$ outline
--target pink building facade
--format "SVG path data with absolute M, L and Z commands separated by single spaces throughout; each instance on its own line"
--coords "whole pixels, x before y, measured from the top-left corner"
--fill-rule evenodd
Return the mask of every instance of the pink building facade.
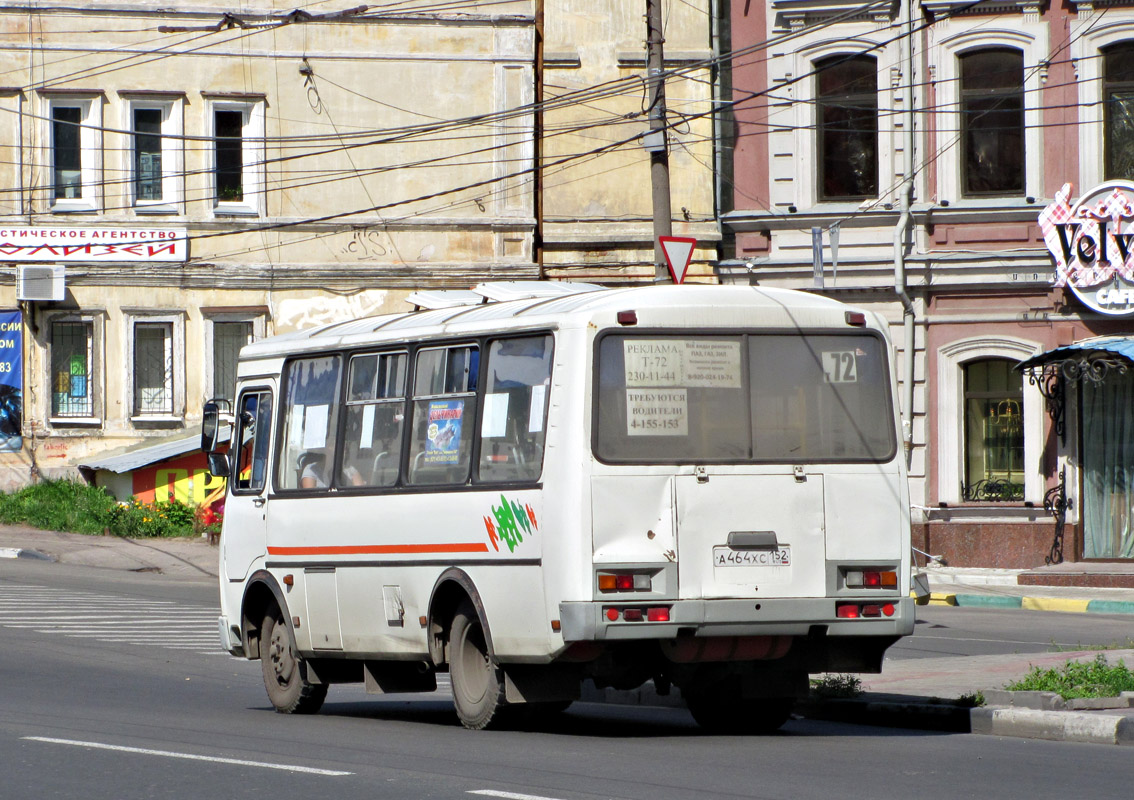
M 872 3 L 837 0 L 731 1 L 722 11 L 721 50 L 733 53 L 723 76 L 725 109 L 720 203 L 725 246 L 719 269 L 721 281 L 806 289 L 882 313 L 892 324 L 907 432 L 916 547 L 958 566 L 1031 568 L 1058 561 L 1134 560 L 1134 2 L 1071 0 L 902 0 Z

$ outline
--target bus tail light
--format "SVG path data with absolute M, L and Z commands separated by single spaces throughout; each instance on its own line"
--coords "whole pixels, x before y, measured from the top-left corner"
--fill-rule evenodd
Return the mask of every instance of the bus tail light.
M 836 606 L 836 616 L 841 619 L 854 619 L 859 618 L 860 615 L 858 606 L 854 604 L 840 604 Z
M 657 607 L 647 609 L 647 620 L 653 622 L 666 622 L 670 621 L 670 609 L 667 607 Z
M 643 618 L 643 613 L 641 608 L 628 608 L 623 610 L 622 615 L 623 619 L 627 621 L 641 621 Z
M 670 622 L 670 607 L 654 607 L 644 609 L 640 607 L 621 608 L 615 607 L 604 607 L 603 614 L 610 622 L 624 621 L 633 622 L 647 621 L 652 622 Z
M 890 570 L 850 570 L 845 573 L 846 588 L 886 588 L 893 589 L 897 587 L 897 572 Z
M 622 572 L 601 572 L 597 574 L 598 587 L 601 592 L 650 591 L 652 587 L 652 579 L 650 574 L 646 573 Z

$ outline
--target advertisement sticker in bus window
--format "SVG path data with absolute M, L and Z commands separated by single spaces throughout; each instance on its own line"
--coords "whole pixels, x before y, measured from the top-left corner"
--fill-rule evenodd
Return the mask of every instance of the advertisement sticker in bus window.
M 424 462 L 431 465 L 458 464 L 460 460 L 460 451 L 462 420 L 465 400 L 438 401 L 430 401 L 428 409 L 428 423 Z
M 630 387 L 673 386 L 682 384 L 681 375 L 682 342 L 674 340 L 653 340 L 625 339 L 624 344 L 625 386 Z
M 742 384 L 741 361 L 741 346 L 739 341 L 722 339 L 688 340 L 671 339 L 665 340 L 626 339 L 624 344 L 625 383 L 627 387 L 678 386 L 698 387 L 740 388 Z
M 509 395 L 505 392 L 491 393 L 485 395 L 481 437 L 486 438 L 498 438 L 506 435 L 508 416 Z
M 683 388 L 672 389 L 626 389 L 627 415 L 627 436 L 688 436 L 687 401 L 687 390 Z
M 858 381 L 856 353 L 852 350 L 842 350 L 840 351 L 822 351 L 821 356 L 825 379 L 827 383 L 854 383 Z

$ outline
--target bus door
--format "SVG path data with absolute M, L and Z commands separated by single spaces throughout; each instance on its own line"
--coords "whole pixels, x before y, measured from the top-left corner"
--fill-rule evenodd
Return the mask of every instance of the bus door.
M 677 532 L 680 593 L 683 598 L 777 597 L 820 597 L 826 594 L 823 477 L 818 474 L 721 475 L 702 471 L 696 476 L 676 477 Z
M 225 506 L 225 531 L 221 544 L 224 549 L 222 556 L 229 580 L 239 580 L 246 577 L 254 561 L 265 554 L 267 502 L 271 425 L 275 387 L 270 385 L 246 388 L 240 392 L 235 409 L 235 426 L 231 459 L 230 491 Z

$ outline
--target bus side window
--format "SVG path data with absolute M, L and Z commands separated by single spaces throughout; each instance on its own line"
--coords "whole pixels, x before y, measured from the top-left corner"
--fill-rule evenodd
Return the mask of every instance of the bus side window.
M 358 355 L 352 358 L 350 364 L 349 393 L 347 398 L 344 455 L 339 475 L 339 486 L 356 486 L 383 487 L 393 486 L 397 481 L 405 412 L 405 384 L 408 355 L 403 352 Z
M 478 480 L 483 481 L 535 481 L 541 475 L 552 358 L 552 336 L 545 336 L 493 340 L 489 346 L 487 365 L 487 380 L 482 421 Z
M 464 484 L 468 478 L 473 424 L 475 417 L 477 376 L 479 364 L 479 352 L 475 345 L 461 345 L 452 347 L 423 349 L 417 353 L 412 406 L 413 424 L 410 445 L 407 482 L 413 484 Z
M 259 391 L 242 394 L 238 407 L 237 460 L 233 487 L 234 491 L 243 492 L 247 491 L 258 492 L 264 489 L 269 440 L 271 405 L 271 392 Z
M 295 359 L 287 365 L 281 409 L 284 419 L 282 438 L 281 456 L 276 468 L 276 486 L 280 489 L 326 489 L 329 485 L 329 474 L 335 451 L 335 433 L 337 429 L 338 392 L 340 361 L 338 355 Z

